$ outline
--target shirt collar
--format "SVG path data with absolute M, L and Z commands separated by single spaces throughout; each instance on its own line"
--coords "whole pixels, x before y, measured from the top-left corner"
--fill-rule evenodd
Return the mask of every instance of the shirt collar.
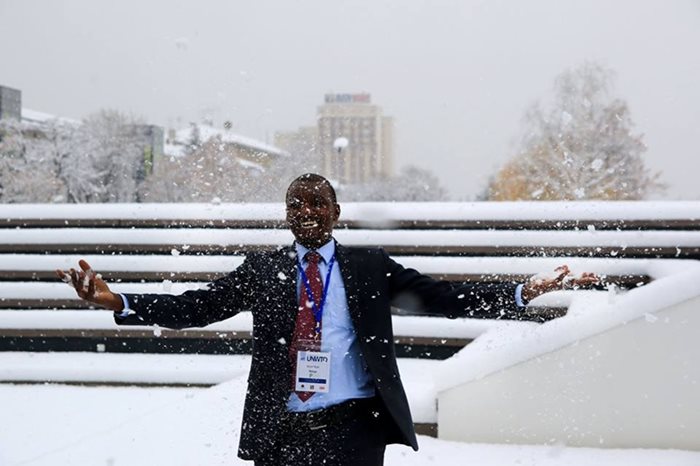
M 335 242 L 333 238 L 325 244 L 316 250 L 322 257 L 324 262 L 328 264 L 335 253 Z M 305 255 L 311 250 L 302 245 L 295 241 L 295 248 L 298 256 L 302 262 L 305 262 Z

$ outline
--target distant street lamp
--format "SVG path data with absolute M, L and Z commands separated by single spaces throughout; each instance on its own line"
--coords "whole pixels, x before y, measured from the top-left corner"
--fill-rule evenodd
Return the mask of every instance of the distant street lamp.
M 336 168 L 332 170 L 339 183 L 343 183 L 348 181 L 348 173 L 350 169 L 349 153 L 341 154 L 349 145 L 349 140 L 345 137 L 338 137 L 333 142 L 333 147 L 337 156 L 335 160 L 331 160 L 331 166 Z
M 338 155 L 340 155 L 343 150 L 348 146 L 349 142 L 347 138 L 343 137 L 339 137 L 334 140 L 333 144 L 333 148 L 334 148 Z

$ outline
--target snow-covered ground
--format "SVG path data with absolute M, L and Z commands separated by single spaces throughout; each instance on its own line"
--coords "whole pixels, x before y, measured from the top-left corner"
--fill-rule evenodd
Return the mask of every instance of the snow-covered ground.
M 53 385 L 0 385 L 0 466 L 41 465 L 120 466 L 155 465 L 186 466 L 252 464 L 235 458 L 247 374 L 240 374 L 229 381 L 208 389 L 186 388 L 93 387 Z M 466 444 L 444 441 L 421 436 L 419 453 L 402 446 L 389 446 L 386 459 L 386 465 L 414 466 L 434 464 L 444 466 L 473 464 L 483 466 L 565 465 L 570 466 L 611 465 L 660 466 L 700 466 L 700 452 L 664 450 L 625 450 L 570 448 L 559 444 L 535 446 Z M 401 367 L 408 388 L 416 378 L 425 378 L 425 367 L 409 367 Z M 158 364 L 158 357 L 148 356 L 154 369 Z

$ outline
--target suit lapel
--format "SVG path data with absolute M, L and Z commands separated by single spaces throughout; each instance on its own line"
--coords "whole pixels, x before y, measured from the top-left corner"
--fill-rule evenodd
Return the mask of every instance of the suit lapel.
M 361 311 L 359 303 L 358 286 L 358 271 L 357 264 L 352 255 L 351 250 L 336 243 L 336 259 L 340 266 L 341 276 L 342 276 L 346 294 L 349 313 L 353 322 L 355 328 L 359 335 L 361 317 Z
M 285 247 L 280 252 L 282 256 L 280 260 L 280 272 L 288 277 L 282 289 L 282 296 L 280 296 L 281 309 L 284 316 L 282 331 L 284 335 L 288 336 L 290 342 L 294 331 L 298 306 L 297 293 L 297 279 L 298 273 L 297 266 L 296 253 L 294 247 Z

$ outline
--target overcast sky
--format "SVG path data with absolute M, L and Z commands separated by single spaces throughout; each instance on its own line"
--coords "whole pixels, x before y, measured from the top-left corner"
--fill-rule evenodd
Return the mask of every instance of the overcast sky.
M 485 187 L 488 176 L 517 151 L 523 113 L 532 102 L 551 95 L 553 79 L 563 70 L 593 59 L 617 72 L 615 95 L 628 101 L 637 132 L 645 134 L 648 166 L 661 171 L 670 188 L 665 198 L 700 199 L 700 0 L 500 0 L 478 1 L 399 0 L 393 1 L 268 0 L 232 1 L 121 0 L 117 2 L 89 0 L 0 0 L 0 83 L 23 90 L 23 107 L 78 119 L 102 108 L 116 108 L 164 126 L 181 126 L 209 115 L 219 124 L 229 118 L 236 133 L 272 142 L 274 132 L 314 124 L 316 111 L 326 92 L 370 92 L 373 101 L 396 120 L 395 163 L 399 167 L 411 164 L 433 169 L 456 199 L 470 198 Z

